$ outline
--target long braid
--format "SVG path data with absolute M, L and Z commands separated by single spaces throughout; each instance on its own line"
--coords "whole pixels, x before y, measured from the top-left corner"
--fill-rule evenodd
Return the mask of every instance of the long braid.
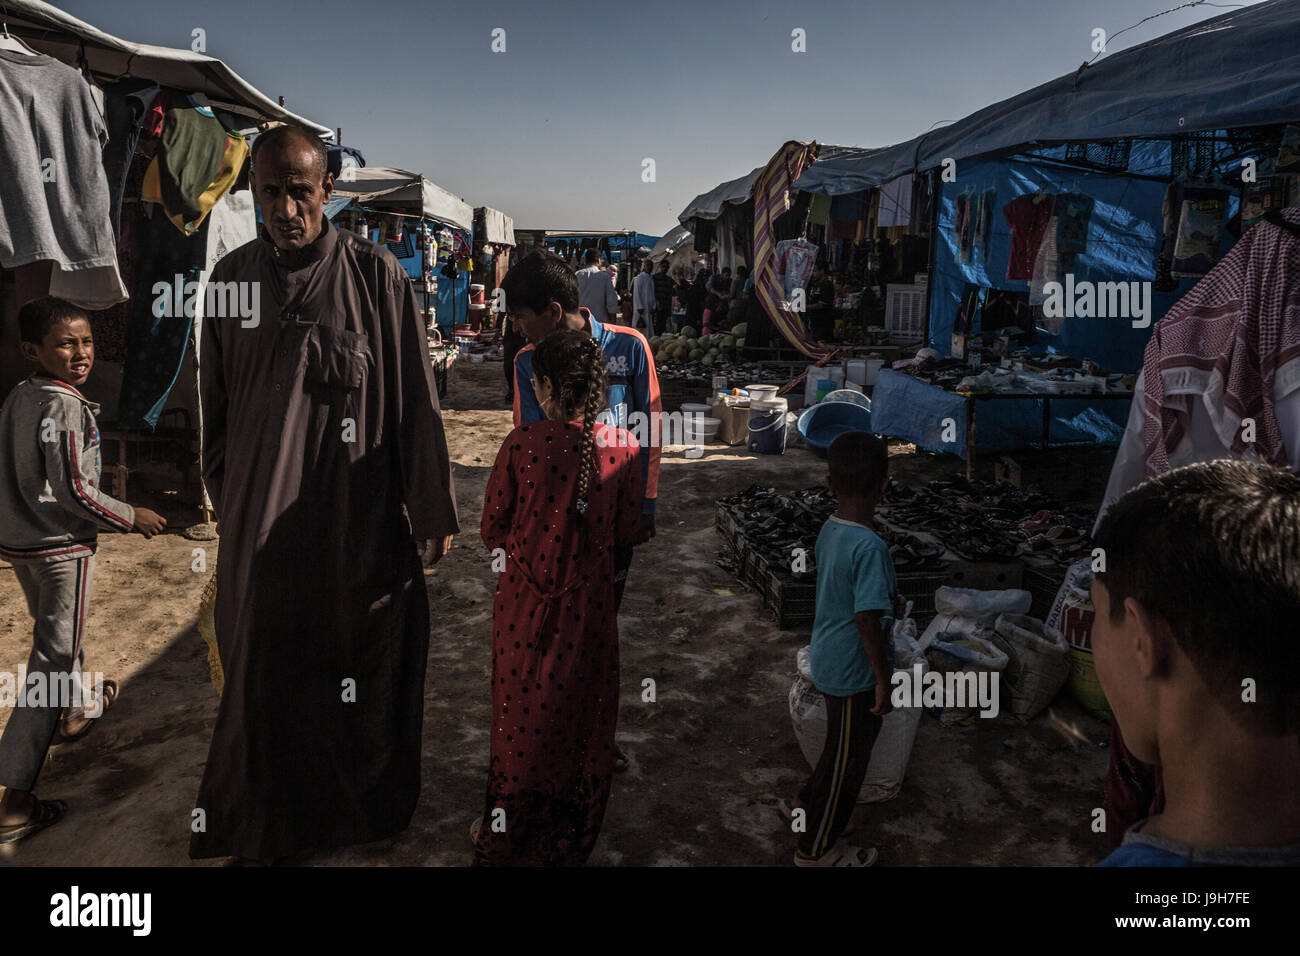
M 601 350 L 594 339 L 588 339 L 589 347 L 584 343 L 583 355 L 586 360 L 581 373 L 586 390 L 581 446 L 581 460 L 578 478 L 577 506 L 580 515 L 585 515 L 592 476 L 596 465 L 595 454 L 594 427 L 596 418 L 605 403 L 605 379 L 604 358 Z

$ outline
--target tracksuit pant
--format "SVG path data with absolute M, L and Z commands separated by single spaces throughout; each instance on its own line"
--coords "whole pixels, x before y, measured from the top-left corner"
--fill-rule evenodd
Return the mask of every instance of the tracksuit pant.
M 31 792 L 48 751 L 64 706 L 81 704 L 94 689 L 82 686 L 83 651 L 82 643 L 93 576 L 94 555 L 84 557 L 50 563 L 14 563 L 14 569 L 34 621 L 32 650 L 28 660 L 26 687 L 14 687 L 23 706 L 14 706 L 0 740 L 0 786 Z M 44 683 L 42 706 L 25 706 L 42 679 Z M 60 699 L 64 687 L 72 691 L 71 699 Z
M 805 832 L 799 834 L 798 847 L 806 856 L 819 857 L 825 854 L 840 838 L 848 824 L 867 770 L 873 745 L 881 727 L 882 718 L 869 712 L 876 699 L 873 689 L 847 697 L 824 695 L 827 713 L 827 738 L 820 760 L 798 798 L 807 812 Z

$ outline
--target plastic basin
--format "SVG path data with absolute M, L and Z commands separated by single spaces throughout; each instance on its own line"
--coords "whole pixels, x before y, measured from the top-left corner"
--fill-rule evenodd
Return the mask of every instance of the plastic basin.
M 829 444 L 841 434 L 851 431 L 871 432 L 871 413 L 869 408 L 852 402 L 829 402 L 823 401 L 804 410 L 798 421 L 798 430 L 806 445 L 820 458 L 825 458 Z

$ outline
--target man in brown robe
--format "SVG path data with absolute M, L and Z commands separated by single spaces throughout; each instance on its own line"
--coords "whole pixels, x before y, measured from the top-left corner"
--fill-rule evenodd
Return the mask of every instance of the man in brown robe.
M 333 189 L 323 144 L 306 129 L 284 127 L 260 135 L 253 148 L 253 191 L 264 215 L 259 237 L 224 257 L 213 270 L 211 283 L 237 282 L 241 308 L 225 295 L 202 324 L 200 387 L 204 429 L 203 472 L 221 533 L 214 622 L 226 682 L 192 824 L 191 857 L 227 856 L 265 862 L 305 851 L 370 841 L 396 834 L 408 825 L 419 795 L 423 691 L 430 616 L 421 566 L 441 558 L 458 527 L 449 460 L 421 315 L 408 276 L 387 249 L 332 226 L 321 212 Z

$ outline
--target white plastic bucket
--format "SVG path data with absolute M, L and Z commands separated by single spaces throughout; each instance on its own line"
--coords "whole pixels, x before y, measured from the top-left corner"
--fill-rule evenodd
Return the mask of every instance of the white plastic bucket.
M 750 397 L 751 401 L 765 401 L 776 398 L 776 394 L 779 386 L 775 385 L 763 385 L 754 384 L 746 386 L 746 390 Z

